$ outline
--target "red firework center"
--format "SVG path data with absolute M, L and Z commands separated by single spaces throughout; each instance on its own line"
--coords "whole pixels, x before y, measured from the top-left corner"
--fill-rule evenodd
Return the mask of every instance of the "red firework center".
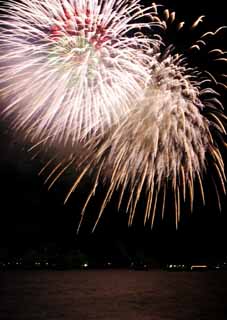
M 64 22 L 61 26 L 56 24 L 51 26 L 50 30 L 51 34 L 51 38 L 57 42 L 61 37 L 67 35 L 72 36 L 80 36 L 85 38 L 95 49 L 98 49 L 111 38 L 107 35 L 107 29 L 103 22 L 98 22 L 97 19 L 92 19 L 91 11 L 88 7 L 83 10 L 79 9 L 75 7 L 74 12 L 69 13 L 69 11 L 65 9 L 64 5 L 62 5 L 63 10 L 64 14 L 62 17 L 62 21 Z

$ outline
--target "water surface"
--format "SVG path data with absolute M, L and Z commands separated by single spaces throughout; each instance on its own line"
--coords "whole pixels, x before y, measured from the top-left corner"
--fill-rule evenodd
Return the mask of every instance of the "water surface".
M 89 271 L 6 271 L 0 273 L 0 320 L 89 320 L 93 319 L 108 320 L 205 320 L 227 320 L 227 272 L 176 272 L 154 271 L 133 271 L 123 270 Z

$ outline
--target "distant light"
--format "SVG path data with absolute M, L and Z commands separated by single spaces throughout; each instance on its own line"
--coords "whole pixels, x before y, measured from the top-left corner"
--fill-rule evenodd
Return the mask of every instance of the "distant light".
M 196 269 L 206 269 L 209 267 L 206 265 L 192 265 L 191 268 L 191 270 Z

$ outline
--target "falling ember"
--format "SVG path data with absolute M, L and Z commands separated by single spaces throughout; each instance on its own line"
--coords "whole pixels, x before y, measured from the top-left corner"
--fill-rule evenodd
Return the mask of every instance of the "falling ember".
M 148 62 L 150 58 L 145 53 L 151 47 L 159 45 L 160 40 L 152 40 L 143 34 L 143 30 L 161 26 L 159 19 L 155 15 L 152 8 L 142 8 L 138 1 L 96 0 L 91 1 L 83 0 L 78 1 L 60 0 L 24 0 L 18 3 L 11 1 L 4 8 L 5 13 L 0 22 L 1 31 L 0 40 L 0 48 L 3 53 L 0 58 L 1 78 L 0 82 L 1 94 L 6 104 L 3 114 L 14 119 L 15 128 L 22 131 L 34 141 L 45 139 L 50 144 L 61 141 L 64 145 L 69 142 L 81 141 L 95 133 L 104 133 L 105 129 L 119 122 L 122 116 L 126 115 L 134 102 L 142 97 L 144 88 L 149 78 Z M 148 22 L 141 22 L 141 17 L 146 17 Z

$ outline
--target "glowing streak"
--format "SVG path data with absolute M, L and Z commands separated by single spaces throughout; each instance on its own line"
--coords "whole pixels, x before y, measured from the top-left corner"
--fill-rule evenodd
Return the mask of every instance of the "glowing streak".
M 205 196 L 203 186 L 201 177 L 199 173 L 197 173 L 197 175 L 199 183 L 200 190 L 202 198 L 203 204 L 204 206 L 205 204 Z
M 201 36 L 201 38 L 206 37 L 209 35 L 213 36 L 218 35 L 216 34 L 223 30 L 227 29 L 227 26 L 223 26 L 217 29 L 217 30 L 213 32 L 211 31 L 207 32 Z M 214 52 L 215 51 L 222 51 L 219 49 L 213 49 L 212 51 Z
M 46 169 L 53 161 L 53 159 L 50 159 L 42 168 L 39 172 L 39 175 L 41 175 Z
M 100 174 L 103 164 L 104 160 L 101 165 L 98 172 L 96 178 L 94 185 L 84 205 L 81 213 L 81 217 L 80 221 L 78 225 L 77 232 L 79 232 L 80 227 L 84 218 L 85 211 L 89 202 L 90 202 L 91 197 L 95 195 L 95 192 L 98 185 Z
M 74 183 L 72 187 L 70 189 L 65 199 L 64 204 L 67 202 L 70 196 L 75 190 L 82 179 L 85 175 L 89 169 L 90 168 L 90 164 L 88 164 L 81 173 L 77 179 Z
M 179 23 L 177 28 L 179 32 L 181 29 L 182 29 L 185 24 L 185 22 L 183 21 Z
M 61 166 L 62 165 L 62 161 L 60 162 L 59 162 L 47 177 L 48 178 L 46 178 L 44 183 L 46 184 L 55 173 Z
M 163 190 L 163 194 L 162 209 L 162 216 L 161 214 L 162 217 L 162 221 L 164 218 L 165 207 L 166 195 L 166 186 L 165 184 Z
M 201 16 L 197 18 L 195 22 L 192 24 L 191 28 L 193 29 L 197 27 L 199 23 L 203 22 L 203 18 L 205 18 L 204 14 L 203 16 L 202 14 Z
M 48 190 L 50 190 L 56 182 L 64 173 L 72 164 L 74 161 L 74 159 L 72 159 L 71 162 L 70 162 L 64 167 L 63 168 L 56 176 L 52 181 L 48 187 Z
M 152 213 L 151 226 L 152 228 L 154 224 L 154 220 L 156 211 L 157 200 L 158 196 L 158 192 L 156 190 L 155 195 L 153 207 Z

